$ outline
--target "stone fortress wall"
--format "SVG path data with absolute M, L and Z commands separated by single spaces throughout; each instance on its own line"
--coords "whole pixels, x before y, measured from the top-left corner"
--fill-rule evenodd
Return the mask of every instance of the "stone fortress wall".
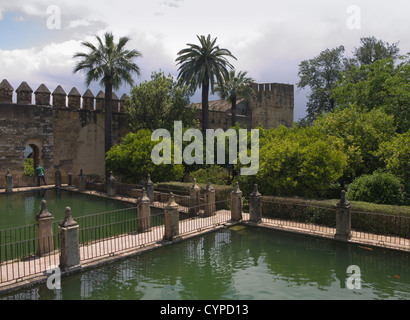
M 289 84 L 272 83 L 260 84 L 253 83 L 252 86 L 255 94 L 249 101 L 241 100 L 237 100 L 236 121 L 241 125 L 245 125 L 248 129 L 257 128 L 260 124 L 264 128 L 274 128 L 280 125 L 289 127 L 293 127 L 294 117 L 294 86 Z M 231 105 L 228 101 L 222 100 L 209 101 L 209 127 L 212 129 L 222 128 L 226 130 L 231 126 Z M 201 103 L 194 104 L 197 109 L 197 116 L 200 121 L 202 117 L 201 108 Z
M 82 96 L 74 86 L 67 94 L 59 84 L 52 93 L 43 83 L 34 92 L 27 82 L 22 82 L 15 92 L 16 99 L 13 99 L 14 89 L 5 78 L 0 84 L 0 174 L 6 175 L 8 169 L 13 176 L 14 185 L 19 186 L 36 185 L 35 179 L 24 178 L 24 162 L 28 145 L 32 150 L 35 167 L 40 163 L 46 170 L 46 179 L 49 184 L 54 183 L 55 172 L 59 169 L 64 182 L 69 173 L 76 177 L 82 169 L 85 174 L 104 175 L 104 133 L 105 123 L 104 119 L 105 107 L 104 92 L 100 91 L 96 96 L 88 88 Z M 237 121 L 251 130 L 261 124 L 265 129 L 282 125 L 293 127 L 294 101 L 293 85 L 271 83 L 273 84 L 253 84 L 255 95 L 250 101 L 240 100 L 237 105 Z M 127 119 L 123 109 L 127 97 L 124 93 L 120 99 L 113 92 L 113 143 L 119 143 L 129 131 Z M 231 126 L 231 104 L 225 100 L 210 101 L 209 116 L 211 129 L 221 128 L 225 130 Z M 201 103 L 195 105 L 198 111 L 198 118 L 201 119 Z M 5 178 L 0 180 L 0 188 L 5 188 Z
M 24 186 L 37 183 L 32 179 L 24 178 L 24 162 L 26 146 L 30 146 L 33 151 L 33 157 L 35 165 L 40 164 L 46 169 L 46 179 L 48 184 L 53 184 L 55 171 L 59 169 L 64 180 L 70 172 L 73 176 L 78 175 L 82 169 L 84 173 L 93 174 L 104 174 L 104 129 L 105 125 L 104 114 L 105 105 L 104 94 L 101 90 L 95 97 L 88 88 L 82 96 L 75 87 L 67 94 L 60 85 L 52 92 L 42 83 L 34 93 L 34 104 L 33 100 L 33 89 L 24 81 L 16 90 L 16 103 L 13 102 L 13 88 L 7 80 L 3 80 L 0 84 L 0 174 L 6 175 L 8 168 L 13 176 L 14 184 Z M 113 92 L 113 142 L 117 144 L 128 131 L 128 124 L 122 109 L 127 95 L 123 95 L 120 100 Z M 0 189 L 5 187 L 4 179 L 0 179 Z

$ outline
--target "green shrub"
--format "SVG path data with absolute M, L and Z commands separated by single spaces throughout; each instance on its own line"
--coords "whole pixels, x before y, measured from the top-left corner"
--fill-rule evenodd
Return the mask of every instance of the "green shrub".
M 206 168 L 202 168 L 193 172 L 189 173 L 191 178 L 196 178 L 198 183 L 203 183 L 205 184 L 209 182 L 212 184 L 223 185 L 227 184 L 229 181 L 229 171 L 224 168 L 220 166 L 214 165 L 211 166 Z
M 34 177 L 35 174 L 34 169 L 34 160 L 31 158 L 27 158 L 25 159 L 24 160 L 24 176 L 27 177 Z
M 399 205 L 404 204 L 405 198 L 404 191 L 399 178 L 389 173 L 376 171 L 372 174 L 359 176 L 349 185 L 347 196 L 349 200 L 353 200 L 377 203 L 380 204 L 388 204 Z
M 120 177 L 123 182 L 138 183 L 145 180 L 148 174 L 150 174 L 152 181 L 158 182 L 169 181 L 175 181 L 182 180 L 184 173 L 184 169 L 183 165 L 173 164 L 166 164 L 162 163 L 158 165 L 154 164 L 151 158 L 151 152 L 158 142 L 151 140 L 151 130 L 144 129 L 134 133 L 128 133 L 123 139 L 121 144 L 115 145 L 108 152 L 105 164 L 108 170 Z

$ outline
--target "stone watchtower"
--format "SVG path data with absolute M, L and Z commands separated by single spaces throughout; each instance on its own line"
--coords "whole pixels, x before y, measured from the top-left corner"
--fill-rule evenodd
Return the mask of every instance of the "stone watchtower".
M 294 86 L 289 84 L 270 83 L 264 84 L 258 84 L 254 83 L 252 87 L 256 95 L 248 102 L 251 110 L 252 124 L 252 128 L 256 127 L 260 124 L 262 124 L 264 128 L 273 128 L 282 125 L 289 127 L 293 127 L 294 115 Z

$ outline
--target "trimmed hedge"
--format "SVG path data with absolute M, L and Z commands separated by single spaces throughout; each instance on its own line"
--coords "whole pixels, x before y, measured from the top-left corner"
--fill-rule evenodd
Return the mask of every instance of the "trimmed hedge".
M 367 232 L 377 234 L 397 236 L 410 238 L 410 206 L 381 205 L 378 204 L 354 201 L 350 201 L 352 214 L 352 229 L 356 231 Z M 262 207 L 263 215 L 268 217 L 321 225 L 331 227 L 335 227 L 336 223 L 336 205 L 339 199 L 327 200 L 307 200 L 296 198 L 288 198 L 265 196 L 262 199 L 263 203 Z

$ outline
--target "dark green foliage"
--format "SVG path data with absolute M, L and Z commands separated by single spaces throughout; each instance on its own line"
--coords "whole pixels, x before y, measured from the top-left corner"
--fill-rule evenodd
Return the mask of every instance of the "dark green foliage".
M 165 164 L 155 165 L 151 159 L 151 151 L 158 142 L 151 140 L 151 130 L 141 130 L 136 133 L 129 133 L 123 140 L 121 144 L 113 146 L 111 150 L 108 152 L 106 160 L 106 167 L 116 175 L 120 176 L 123 182 L 138 183 L 142 180 L 145 181 L 147 174 L 151 174 L 151 179 L 156 182 L 173 180 L 178 181 L 182 179 L 184 175 L 184 169 L 183 165 Z
M 229 183 L 229 174 L 228 170 L 220 166 L 216 165 L 211 165 L 211 166 L 204 168 L 202 168 L 190 173 L 190 177 L 193 178 L 191 179 L 196 178 L 198 183 L 203 183 L 205 184 L 209 182 L 212 184 L 225 185 Z
M 348 199 L 383 204 L 390 204 L 399 205 L 404 203 L 405 199 L 403 188 L 399 179 L 393 175 L 389 173 L 377 171 L 369 175 L 363 175 L 355 179 L 349 186 L 347 195 Z

